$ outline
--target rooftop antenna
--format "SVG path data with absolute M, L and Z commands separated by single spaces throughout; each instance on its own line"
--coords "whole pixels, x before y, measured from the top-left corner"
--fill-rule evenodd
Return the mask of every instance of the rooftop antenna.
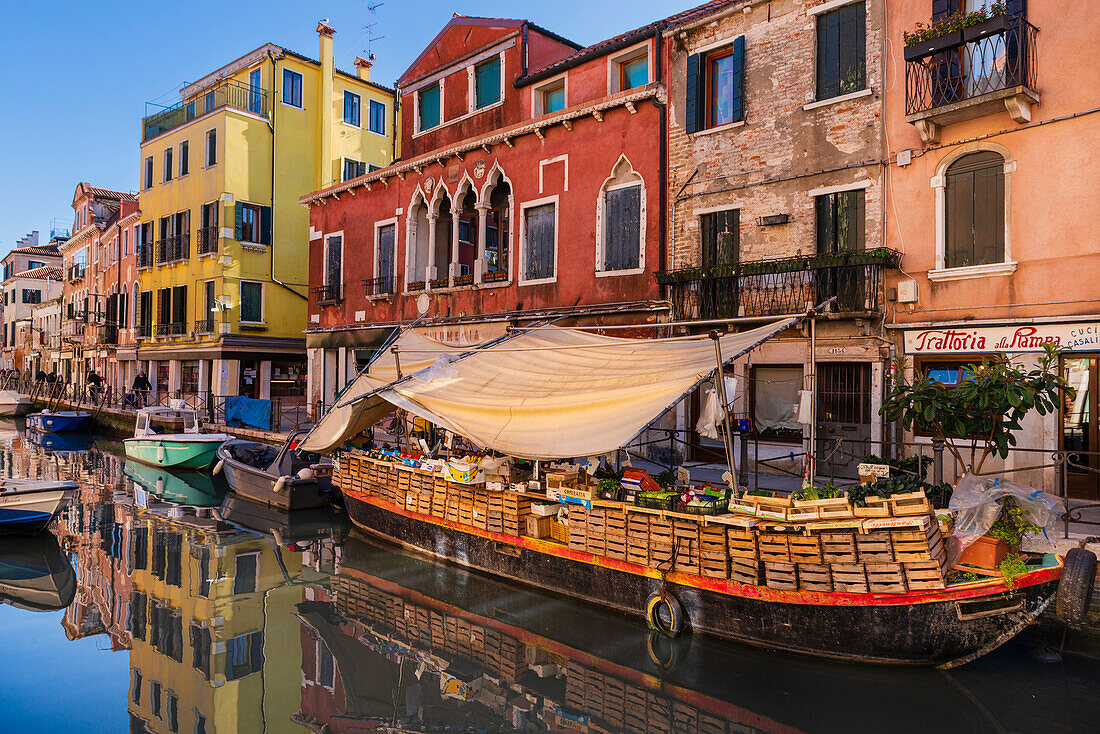
M 368 61 L 374 61 L 375 57 L 372 47 L 374 41 L 382 40 L 386 36 L 375 36 L 374 29 L 378 23 L 376 19 L 377 9 L 384 5 L 383 1 L 368 5 L 369 22 L 364 27 L 367 38 L 367 45 L 366 52 Z

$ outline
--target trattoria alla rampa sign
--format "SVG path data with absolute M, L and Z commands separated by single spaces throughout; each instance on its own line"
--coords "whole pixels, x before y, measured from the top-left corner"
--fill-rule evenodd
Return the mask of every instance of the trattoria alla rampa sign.
M 1052 343 L 1067 351 L 1100 351 L 1100 321 L 1075 323 L 999 326 L 957 327 L 911 330 L 904 331 L 904 349 L 906 354 L 917 355 L 946 355 L 1005 352 L 1010 353 L 1042 352 L 1044 343 Z

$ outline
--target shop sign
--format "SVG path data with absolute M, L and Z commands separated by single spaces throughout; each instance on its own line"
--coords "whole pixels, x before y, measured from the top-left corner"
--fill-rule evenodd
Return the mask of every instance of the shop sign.
M 913 355 L 945 355 L 1006 352 L 1011 353 L 1042 352 L 1044 344 L 1050 343 L 1069 351 L 1100 351 L 1100 322 L 1078 322 L 1076 323 L 975 327 L 954 327 L 938 329 L 904 330 L 903 335 L 905 353 Z
M 475 346 L 504 335 L 508 326 L 507 322 L 491 322 L 476 324 L 456 324 L 425 327 L 416 327 L 416 331 L 426 338 L 454 347 L 464 347 Z

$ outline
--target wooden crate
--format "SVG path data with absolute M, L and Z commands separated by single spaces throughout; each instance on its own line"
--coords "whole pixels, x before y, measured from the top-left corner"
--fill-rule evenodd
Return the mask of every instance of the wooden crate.
M 932 514 L 933 510 L 927 497 L 923 491 L 912 492 L 912 493 L 892 495 L 889 499 L 890 513 L 895 516 L 903 516 Z
M 714 578 L 725 579 L 729 577 L 729 563 L 728 558 L 724 556 L 720 558 L 708 557 L 701 558 L 699 564 L 699 574 L 705 577 Z
M 769 588 L 784 590 L 798 590 L 798 579 L 797 568 L 796 564 L 775 562 L 765 562 L 766 584 Z
M 943 541 L 936 524 L 932 523 L 928 530 L 895 530 L 891 532 L 895 561 L 899 563 L 912 563 L 930 561 L 939 562 L 945 560 L 946 554 Z
M 873 593 L 906 593 L 905 574 L 901 564 L 894 563 L 892 564 L 878 564 L 866 565 L 869 591 Z
M 889 564 L 894 563 L 893 553 L 890 533 L 886 530 L 867 533 L 860 533 L 855 536 L 856 540 L 859 562 L 866 564 Z
M 902 564 L 907 588 L 911 590 L 932 590 L 945 588 L 943 569 L 938 561 L 927 561 L 927 562 L 909 563 Z
M 830 570 L 834 591 L 853 593 L 866 593 L 868 589 L 866 567 L 862 563 L 850 564 L 841 564 L 835 563 L 830 565 Z
M 699 564 L 700 556 L 699 547 L 700 525 L 697 521 L 676 519 L 673 525 L 673 541 L 675 549 L 675 570 L 686 573 L 699 574 Z
M 597 531 L 589 527 L 586 536 L 586 546 L 585 550 L 593 555 L 602 556 L 606 555 L 606 541 L 605 534 L 601 531 Z
M 789 554 L 792 563 L 801 564 L 821 564 L 823 560 L 823 554 L 821 540 L 819 535 L 790 535 L 788 538 Z
M 833 587 L 830 566 L 823 564 L 809 564 L 797 563 L 799 589 L 808 591 L 829 592 L 833 591 Z
M 631 563 L 647 567 L 650 565 L 649 550 L 648 546 L 642 546 L 628 545 L 627 548 L 626 560 Z
M 728 547 L 728 552 L 730 557 L 750 559 L 754 559 L 758 558 L 757 536 L 754 530 L 731 527 L 727 529 Z
M 548 516 L 541 516 L 529 515 L 525 520 L 525 530 L 524 534 L 530 537 L 542 539 L 550 536 L 550 525 L 552 518 Z
M 729 576 L 730 580 L 743 584 L 754 585 L 760 585 L 763 580 L 762 568 L 760 561 L 754 558 L 731 557 L 729 563 Z
M 769 533 L 765 532 L 760 534 L 758 538 L 759 557 L 765 562 L 786 563 L 790 563 L 790 557 L 788 535 L 781 533 Z
M 824 563 L 857 563 L 858 557 L 854 533 L 821 533 L 822 559 Z
M 606 538 L 606 557 L 618 560 L 627 560 L 627 549 L 628 547 L 624 538 L 608 535 Z

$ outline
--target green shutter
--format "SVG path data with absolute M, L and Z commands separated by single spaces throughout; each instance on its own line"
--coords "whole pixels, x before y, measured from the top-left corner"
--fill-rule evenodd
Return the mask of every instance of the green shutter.
M 687 63 L 686 86 L 686 99 L 685 108 L 686 116 L 685 125 L 688 133 L 693 133 L 701 129 L 699 113 L 704 104 L 702 97 L 698 94 L 700 74 L 700 67 L 701 53 L 688 56 Z
M 272 207 L 261 207 L 260 227 L 261 231 L 260 240 L 261 244 L 272 245 Z
M 739 121 L 744 119 L 745 111 L 745 95 L 744 91 L 745 79 L 745 36 L 740 36 L 734 40 L 733 51 L 733 80 L 732 117 L 733 121 Z
M 243 233 L 243 228 L 242 224 L 243 216 L 243 206 L 240 202 L 236 202 L 234 206 L 235 210 L 235 239 L 238 241 L 242 241 Z

